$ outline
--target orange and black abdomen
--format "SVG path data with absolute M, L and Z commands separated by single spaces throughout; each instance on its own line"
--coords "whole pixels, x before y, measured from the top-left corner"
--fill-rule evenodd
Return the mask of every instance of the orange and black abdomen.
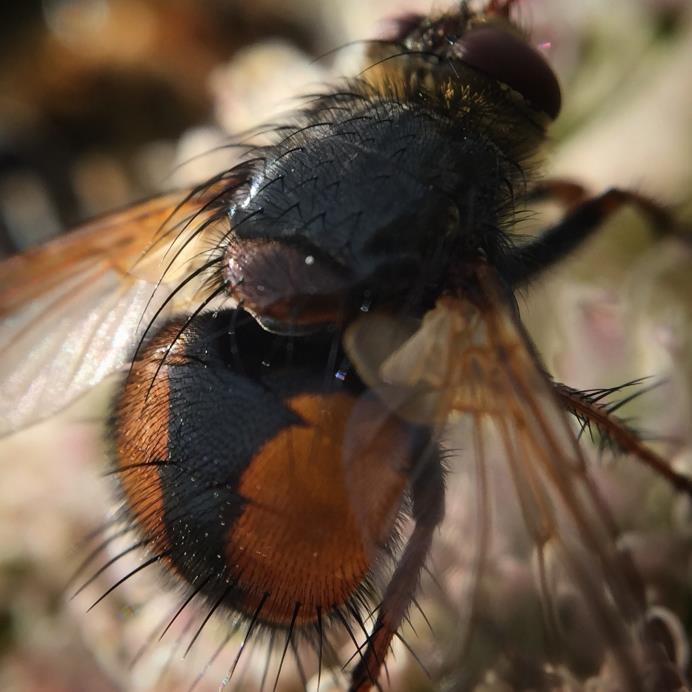
M 427 433 L 392 416 L 374 396 L 365 390 L 339 349 L 338 335 L 328 331 L 299 337 L 271 335 L 240 310 L 196 317 L 184 330 L 185 320 L 176 320 L 163 327 L 140 353 L 117 401 L 114 416 L 115 461 L 129 517 L 154 555 L 161 555 L 163 563 L 216 606 L 226 606 L 273 626 L 310 624 L 344 605 L 348 607 L 371 586 L 372 574 L 386 556 L 408 483 L 408 472 L 427 442 Z

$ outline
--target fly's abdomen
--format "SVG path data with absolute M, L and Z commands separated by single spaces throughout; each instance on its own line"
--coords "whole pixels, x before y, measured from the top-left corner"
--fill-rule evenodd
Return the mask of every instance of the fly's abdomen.
M 334 336 L 280 337 L 264 332 L 243 313 L 227 312 L 198 318 L 175 339 L 185 321 L 170 322 L 143 348 L 116 404 L 114 420 L 115 457 L 122 493 L 131 521 L 153 553 L 182 578 L 216 605 L 227 606 L 271 625 L 283 626 L 313 622 L 348 603 L 370 583 L 373 571 L 387 554 L 407 482 L 407 473 L 421 445 L 420 432 L 391 415 L 376 398 L 365 391 L 347 366 L 338 370 L 329 366 Z

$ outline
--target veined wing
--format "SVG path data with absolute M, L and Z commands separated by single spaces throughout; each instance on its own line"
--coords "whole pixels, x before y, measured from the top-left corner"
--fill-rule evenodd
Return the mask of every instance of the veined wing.
M 628 554 L 619 547 L 617 531 L 592 475 L 561 395 L 544 371 L 514 309 L 513 300 L 489 268 L 481 266 L 469 284 L 469 297 L 442 297 L 418 327 L 378 313 L 363 317 L 346 332 L 346 349 L 362 377 L 399 414 L 413 421 L 434 426 L 443 440 L 448 420 L 463 417 L 471 424 L 464 448 L 471 447 L 476 481 L 477 542 L 469 633 L 478 614 L 492 535 L 490 523 L 508 505 L 516 505 L 532 548 L 532 562 L 543 609 L 544 657 L 535 670 L 569 671 L 569 661 L 579 657 L 578 647 L 593 648 L 593 638 L 627 690 L 649 689 L 647 682 L 669 667 L 646 642 L 645 627 L 646 605 L 643 587 Z M 579 638 L 568 633 L 556 603 L 567 589 L 577 594 L 589 625 Z M 513 497 L 498 496 L 490 487 L 491 456 L 499 457 L 499 471 Z
M 194 191 L 161 196 L 96 220 L 52 242 L 0 263 L 0 436 L 56 413 L 108 376 L 124 367 L 148 328 L 172 312 L 186 310 L 199 296 L 213 243 L 209 240 L 215 223 L 224 215 L 218 200 L 239 181 L 228 178 Z

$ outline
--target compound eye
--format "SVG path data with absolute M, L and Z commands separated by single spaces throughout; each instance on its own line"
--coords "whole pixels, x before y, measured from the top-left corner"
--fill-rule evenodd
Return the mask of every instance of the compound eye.
M 496 26 L 479 26 L 468 31 L 456 42 L 456 51 L 459 58 L 468 65 L 506 84 L 519 93 L 535 108 L 547 114 L 551 119 L 555 119 L 559 113 L 561 105 L 560 87 L 554 72 L 539 52 L 515 34 Z

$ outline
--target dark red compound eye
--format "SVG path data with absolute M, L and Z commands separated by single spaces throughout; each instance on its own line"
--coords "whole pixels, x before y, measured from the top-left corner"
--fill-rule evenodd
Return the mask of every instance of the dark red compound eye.
M 559 84 L 553 71 L 540 53 L 521 38 L 506 30 L 495 26 L 481 26 L 470 30 L 457 41 L 457 55 L 466 64 L 506 84 L 523 96 L 531 105 L 548 115 L 551 119 L 555 119 L 559 113 L 561 105 L 561 94 Z

